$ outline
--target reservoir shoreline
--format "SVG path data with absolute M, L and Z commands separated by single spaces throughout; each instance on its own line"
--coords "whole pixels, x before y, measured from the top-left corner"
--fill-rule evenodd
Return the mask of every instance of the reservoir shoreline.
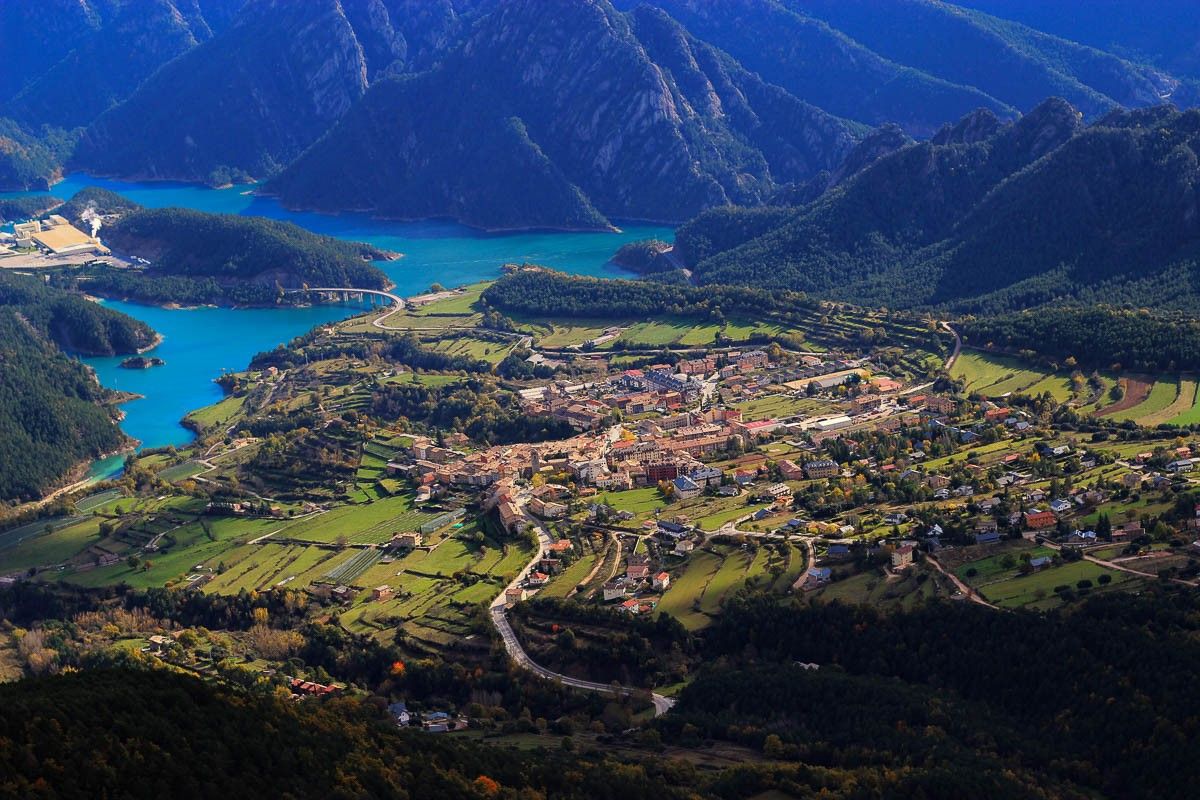
M 640 239 L 674 240 L 670 227 L 628 224 L 619 232 L 521 232 L 489 233 L 447 221 L 387 221 L 356 213 L 326 214 L 288 210 L 272 198 L 245 193 L 245 184 L 222 190 L 181 183 L 117 181 L 73 172 L 55 186 L 52 194 L 66 199 L 87 185 L 110 189 L 148 208 L 183 207 L 208 212 L 260 216 L 292 222 L 313 232 L 349 241 L 363 242 L 404 257 L 372 262 L 387 274 L 398 296 L 423 294 L 434 282 L 450 288 L 500 276 L 504 263 L 538 263 L 568 272 L 603 277 L 637 277 L 634 273 L 608 263 L 621 244 Z M 105 387 L 142 396 L 121 406 L 126 416 L 121 426 L 126 435 L 140 442 L 140 449 L 189 444 L 195 435 L 181 423 L 186 413 L 221 400 L 225 394 L 215 381 L 222 373 L 243 370 L 256 353 L 274 348 L 322 324 L 339 321 L 367 309 L 356 303 L 326 303 L 290 306 L 169 308 L 122 300 L 101 299 L 104 304 L 148 323 L 163 339 L 145 352 L 167 362 L 151 370 L 120 369 L 121 357 L 83 357 Z

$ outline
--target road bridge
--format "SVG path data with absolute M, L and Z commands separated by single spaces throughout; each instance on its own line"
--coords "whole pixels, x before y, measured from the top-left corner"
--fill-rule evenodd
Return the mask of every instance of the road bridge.
M 384 299 L 391 302 L 397 308 L 404 308 L 405 300 L 400 296 L 388 291 L 353 287 L 308 287 L 299 289 L 287 290 L 285 294 L 315 294 L 324 295 L 332 299 L 346 301 L 353 299 L 363 299 L 367 297 Z

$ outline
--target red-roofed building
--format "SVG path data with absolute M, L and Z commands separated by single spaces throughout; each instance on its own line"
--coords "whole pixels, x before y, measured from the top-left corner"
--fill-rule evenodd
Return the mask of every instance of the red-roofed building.
M 1058 521 L 1055 516 L 1051 511 L 1037 510 L 1024 512 L 1023 518 L 1025 527 L 1031 530 L 1039 530 L 1054 527 Z

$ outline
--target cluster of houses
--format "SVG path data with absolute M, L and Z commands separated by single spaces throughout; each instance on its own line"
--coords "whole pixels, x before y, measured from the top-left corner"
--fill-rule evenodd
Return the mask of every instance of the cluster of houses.
M 553 577 L 561 572 L 567 565 L 566 559 L 573 549 L 573 545 L 569 539 L 560 539 L 547 545 L 543 550 L 537 563 L 521 582 L 505 590 L 505 603 L 510 606 L 522 601 L 550 582 Z
M 579 433 L 568 440 L 545 443 L 523 443 L 470 450 L 461 434 L 435 442 L 430 437 L 415 436 L 406 454 L 387 463 L 389 474 L 406 476 L 417 484 L 417 502 L 426 502 L 456 491 L 483 492 L 487 509 L 498 508 L 503 525 L 518 528 L 530 514 L 542 519 L 557 519 L 569 514 L 571 497 L 643 486 L 668 485 L 675 498 L 689 499 L 725 482 L 721 473 L 703 463 L 715 456 L 792 434 L 835 435 L 857 419 L 878 417 L 877 425 L 899 424 L 901 414 L 878 414 L 885 400 L 895 405 L 900 384 L 888 378 L 871 378 L 861 362 L 803 356 L 798 364 L 776 364 L 765 350 L 748 350 L 622 371 L 602 381 L 572 385 L 554 382 L 520 391 L 520 403 L 525 414 L 551 416 L 569 423 Z M 786 422 L 774 419 L 746 420 L 736 408 L 699 408 L 698 399 L 714 385 L 730 401 L 753 381 L 798 393 L 855 383 L 855 395 L 849 410 L 854 415 Z M 803 465 L 788 462 L 785 478 L 833 476 L 838 465 L 815 458 Z M 905 409 L 929 408 L 936 411 L 953 406 L 948 398 L 931 396 L 908 399 Z M 548 483 L 529 496 L 520 486 L 540 474 Z M 737 487 L 724 486 L 720 491 L 737 495 Z
M 659 598 L 670 587 L 670 575 L 666 570 L 653 568 L 650 557 L 643 553 L 634 553 L 627 558 L 625 573 L 605 583 L 600 590 L 603 602 L 618 604 L 620 609 L 631 614 L 649 613 L 655 609 Z
M 432 711 L 421 713 L 411 712 L 404 701 L 399 701 L 389 704 L 388 711 L 394 723 L 399 727 L 405 728 L 418 726 L 427 733 L 443 733 L 466 729 L 469 725 L 469 720 L 464 716 L 456 716 L 444 711 Z

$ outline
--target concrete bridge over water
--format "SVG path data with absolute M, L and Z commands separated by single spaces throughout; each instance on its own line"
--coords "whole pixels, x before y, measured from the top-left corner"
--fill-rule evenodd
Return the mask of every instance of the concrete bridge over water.
M 321 295 L 330 300 L 347 302 L 351 300 L 368 300 L 373 304 L 377 298 L 381 300 L 388 301 L 398 310 L 405 307 L 405 299 L 393 293 L 381 290 L 349 287 L 310 287 L 299 289 L 287 290 L 285 294 L 314 294 Z

